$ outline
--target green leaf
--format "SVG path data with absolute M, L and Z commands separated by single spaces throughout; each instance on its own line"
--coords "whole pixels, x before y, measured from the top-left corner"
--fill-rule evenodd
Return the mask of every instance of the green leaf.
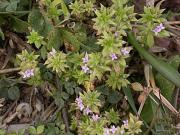
M 72 33 L 64 29 L 63 28 L 62 33 L 63 39 L 65 40 L 72 45 L 75 49 L 77 52 L 79 50 L 80 46 L 82 46 L 84 45 L 80 42 L 79 41 L 76 36 Z
M 149 32 L 147 36 L 147 41 L 146 42 L 149 48 L 151 48 L 154 44 L 154 38 L 151 32 Z
M 36 135 L 37 134 L 36 129 L 35 127 L 31 126 L 28 128 L 29 133 L 33 135 Z
M 60 0 L 61 4 L 61 7 L 65 17 L 67 20 L 69 18 L 70 14 L 66 5 L 64 2 L 64 0 Z
M 19 0 L 10 0 L 10 2 L 6 8 L 6 11 L 16 11 L 17 7 L 17 5 L 19 2 Z
M 37 134 L 42 134 L 44 131 L 44 125 L 41 125 L 37 127 Z
M 42 46 L 40 50 L 41 57 L 45 60 L 47 53 L 46 47 L 44 46 Z
M 28 21 L 32 28 L 39 33 L 42 33 L 43 30 L 45 25 L 45 21 L 44 18 L 38 9 L 32 9 L 32 10 L 28 17 Z
M 141 115 L 142 119 L 148 123 L 149 121 L 150 123 L 153 118 L 154 116 L 152 105 L 151 99 L 149 97 L 147 98 L 142 110 Z
M 160 74 L 158 72 L 155 77 L 157 86 L 161 89 L 161 92 L 164 97 L 170 101 L 172 101 L 173 96 L 173 92 L 175 88 L 175 85 L 171 82 L 165 78 Z M 177 56 L 174 56 L 167 61 L 169 61 L 169 65 L 170 63 L 174 68 L 178 70 L 178 68 L 180 64 L 180 57 L 179 55 L 175 55 Z
M 28 18 L 28 22 L 32 28 L 34 30 L 40 34 L 41 35 L 45 37 L 43 38 L 47 37 L 48 33 L 49 34 L 53 27 L 51 23 L 47 21 L 49 20 L 45 17 L 47 16 L 43 16 L 40 12 L 39 10 L 34 8 L 29 14 Z
M 125 95 L 126 96 L 129 103 L 134 112 L 137 114 L 137 110 L 135 104 L 135 103 L 132 96 L 131 89 L 128 87 L 124 87 L 122 88 Z
M 10 22 L 14 31 L 22 33 L 27 32 L 28 32 L 28 30 L 29 24 L 27 22 L 23 21 L 22 20 L 17 18 L 18 17 L 12 16 L 11 17 L 11 21 Z
M 2 129 L 0 129 L 0 135 L 5 135 L 6 131 Z
M 26 129 L 23 128 L 19 129 L 18 134 L 19 135 L 24 135 L 25 134 L 25 130 Z
M 173 83 L 178 87 L 180 87 L 180 75 L 178 71 L 173 67 L 169 64 L 168 64 L 154 56 L 153 56 L 143 48 L 140 46 L 133 34 L 129 32 L 128 35 L 128 39 L 129 43 L 131 43 L 134 47 L 147 61 L 148 62 L 160 73 L 167 79 Z
M 64 92 L 62 92 L 62 95 L 63 99 L 67 100 L 68 98 L 69 100 L 69 94 L 68 94 Z
M 109 103 L 116 104 L 122 99 L 122 95 L 118 94 L 120 93 L 116 91 L 113 91 L 109 93 L 108 100 Z
M 19 99 L 20 95 L 20 92 L 18 87 L 16 86 L 12 86 L 14 87 L 10 87 L 8 90 L 8 96 L 11 100 L 15 100 Z
M 62 46 L 63 42 L 62 36 L 61 29 L 55 29 L 48 35 L 48 39 L 47 48 L 48 50 L 52 50 L 52 48 L 57 49 L 58 49 Z

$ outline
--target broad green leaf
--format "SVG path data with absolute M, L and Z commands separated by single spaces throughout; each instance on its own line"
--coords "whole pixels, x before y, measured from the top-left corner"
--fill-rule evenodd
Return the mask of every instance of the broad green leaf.
M 37 134 L 42 134 L 44 131 L 44 125 L 41 125 L 37 127 Z
M 18 87 L 16 86 L 12 86 L 14 87 L 10 87 L 8 90 L 8 96 L 11 100 L 15 100 L 19 99 L 20 95 L 20 92 Z
M 169 81 L 160 74 L 158 73 L 155 77 L 157 86 L 159 87 L 163 96 L 170 101 L 172 101 L 172 97 L 175 86 L 174 84 Z
M 61 29 L 55 29 L 52 31 L 51 32 L 48 36 L 48 41 L 47 46 L 48 50 L 52 50 L 52 48 L 57 49 L 58 49 L 62 46 L 63 42 L 62 36 Z
M 151 32 L 149 33 L 148 33 L 146 42 L 149 48 L 151 48 L 154 44 L 154 38 Z
M 33 135 L 36 135 L 37 134 L 36 129 L 35 127 L 31 126 L 28 128 L 29 133 Z
M 128 39 L 129 43 L 133 45 L 134 47 L 140 54 L 141 55 L 148 61 L 146 62 L 149 62 L 153 67 L 154 68 L 160 73 L 167 79 L 173 83 L 178 87 L 180 87 L 180 75 L 178 71 L 173 67 L 169 64 L 168 64 L 154 56 L 153 56 L 142 47 L 139 44 L 132 33 L 129 32 L 128 35 Z
M 40 34 L 41 35 L 45 37 L 47 37 L 50 32 L 51 31 L 53 27 L 51 23 L 49 22 L 48 21 L 45 15 L 44 17 L 40 12 L 39 10 L 34 8 L 29 14 L 28 18 L 28 22 L 32 28 L 34 30 Z
M 151 99 L 149 97 L 147 98 L 142 110 L 141 115 L 142 119 L 146 121 L 148 123 L 149 121 L 150 123 L 153 118 L 154 116 L 152 105 Z
M 137 110 L 135 104 L 131 91 L 132 90 L 128 87 L 124 87 L 122 88 L 125 95 L 126 96 L 129 103 L 134 112 L 137 114 Z
M 28 30 L 29 24 L 27 22 L 23 21 L 22 20 L 17 18 L 18 17 L 12 16 L 11 17 L 11 22 L 10 22 L 14 31 L 22 33 L 27 32 L 28 32 Z
M 43 16 L 38 9 L 32 9 L 32 10 L 28 17 L 28 21 L 32 28 L 36 31 L 40 33 L 42 33 L 43 29 L 44 31 L 45 21 Z
M 115 104 L 119 102 L 122 98 L 122 95 L 119 94 L 119 92 L 111 90 L 113 91 L 111 93 L 110 91 L 108 98 L 107 98 L 109 103 Z
M 172 101 L 173 91 L 175 89 L 175 85 L 171 82 L 162 76 L 161 74 L 157 73 L 155 77 L 157 86 L 161 89 L 161 92 L 163 96 L 170 101 Z M 174 68 L 178 70 L 178 68 L 180 64 L 180 57 L 179 55 L 175 55 L 177 56 L 174 56 L 167 61 L 169 61 L 169 65 L 170 63 Z
M 25 133 L 25 128 L 21 128 L 20 130 L 19 128 L 18 135 L 24 135 Z
M 10 0 L 10 1 L 7 7 L 6 6 L 6 11 L 16 11 L 17 7 L 17 5 L 19 2 L 19 0 Z
M 41 57 L 45 60 L 47 54 L 47 50 L 45 46 L 42 46 L 40 50 Z
M 76 36 L 72 33 L 64 29 L 62 29 L 62 33 L 63 39 L 72 45 L 75 49 L 77 52 L 79 50 L 80 46 L 82 46 L 84 45 L 80 42 L 79 41 Z

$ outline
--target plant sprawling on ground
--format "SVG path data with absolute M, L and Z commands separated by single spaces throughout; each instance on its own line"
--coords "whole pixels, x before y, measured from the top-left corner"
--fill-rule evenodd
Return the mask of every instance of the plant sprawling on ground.
M 155 46 L 155 38 L 171 37 L 171 34 L 167 28 L 168 21 L 163 13 L 165 10 L 160 8 L 160 2 L 154 6 L 144 6 L 144 11 L 136 14 L 132 1 L 124 0 L 113 0 L 107 3 L 105 1 L 99 2 L 95 0 L 41 0 L 32 3 L 27 0 L 5 0 L 0 3 L 0 35 L 3 41 L 9 41 L 10 47 L 19 48 L 15 51 L 16 57 L 9 61 L 18 67 L 18 72 L 15 77 L 11 78 L 8 74 L 0 77 L 0 91 L 5 90 L 0 96 L 7 99 L 27 102 L 22 96 L 20 91 L 25 87 L 30 87 L 32 91 L 29 98 L 29 109 L 29 117 L 35 117 L 35 114 L 43 114 L 34 119 L 35 124 L 25 128 L 20 129 L 17 133 L 13 132 L 8 134 L 15 134 L 22 135 L 26 132 L 33 135 L 38 134 L 56 135 L 61 134 L 71 135 L 75 134 L 84 135 L 132 135 L 152 132 L 154 134 L 162 133 L 168 134 L 176 132 L 175 128 L 171 123 L 171 116 L 164 125 L 163 122 L 155 123 L 156 119 L 163 119 L 164 116 L 168 117 L 170 110 L 175 109 L 168 104 L 172 97 L 172 92 L 162 94 L 166 99 L 162 101 L 155 92 L 160 89 L 165 90 L 161 85 L 165 82 L 169 87 L 168 91 L 175 87 L 177 81 L 180 77 L 177 71 L 180 61 L 180 56 L 168 63 L 173 65 L 173 72 L 160 65 L 156 70 L 163 74 L 156 73 L 152 68 L 158 61 L 161 65 L 159 58 L 155 60 L 149 51 Z M 140 60 L 143 58 L 152 65 L 144 63 L 144 77 L 141 70 L 140 75 L 134 74 L 133 65 L 137 65 L 136 59 Z M 54 103 L 53 107 L 44 111 L 38 106 L 44 97 L 44 106 L 49 107 Z M 12 38 L 12 34 L 9 30 L 24 38 L 23 40 Z M 17 119 L 21 118 L 23 106 L 20 111 L 16 111 Z M 32 99 L 36 99 L 37 104 L 31 107 Z M 6 30 L 5 25 L 10 21 L 10 28 Z M 177 80 L 173 81 L 170 76 L 176 73 L 175 77 Z M 154 75 L 159 82 L 157 87 L 155 83 Z M 1 135 L 7 134 L 5 130 L 0 130 Z M 131 37 L 133 32 L 137 41 Z M 136 48 L 141 57 L 137 56 Z M 140 106 L 136 103 L 134 101 L 140 102 Z M 48 117 L 44 117 L 47 112 Z M 138 112 L 135 108 L 139 107 Z M 29 8 L 30 11 L 24 11 Z M 133 39 L 135 46 L 131 41 Z M 35 108 L 36 112 L 31 110 Z M 168 74 L 162 75 L 166 72 Z

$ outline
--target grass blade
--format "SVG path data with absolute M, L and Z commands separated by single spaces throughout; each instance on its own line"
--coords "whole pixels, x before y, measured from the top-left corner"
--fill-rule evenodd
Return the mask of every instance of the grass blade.
M 168 64 L 154 56 L 153 56 L 142 47 L 139 44 L 132 33 L 129 32 L 128 35 L 128 39 L 129 43 L 131 43 L 134 47 L 147 61 L 150 64 L 160 73 L 167 79 L 173 83 L 178 87 L 180 87 L 180 75 L 178 71 L 169 64 Z

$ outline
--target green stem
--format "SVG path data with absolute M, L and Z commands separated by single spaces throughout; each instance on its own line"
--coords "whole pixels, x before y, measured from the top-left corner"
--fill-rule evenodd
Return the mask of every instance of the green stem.
M 31 12 L 32 11 L 9 11 L 7 12 L 0 12 L 1 16 L 3 14 L 27 14 Z

